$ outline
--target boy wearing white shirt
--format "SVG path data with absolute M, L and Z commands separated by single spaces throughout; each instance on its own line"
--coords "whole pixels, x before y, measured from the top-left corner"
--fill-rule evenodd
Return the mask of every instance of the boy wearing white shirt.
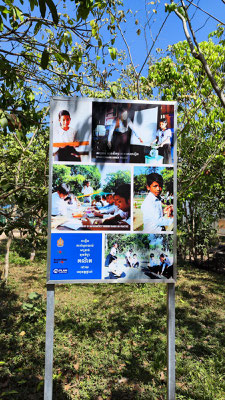
M 61 215 L 65 216 L 67 211 L 67 203 L 65 200 L 68 195 L 70 191 L 70 186 L 66 184 L 62 183 L 64 184 L 60 184 L 57 188 L 57 191 L 52 194 L 52 213 L 51 211 L 52 216 L 56 216 Z
M 92 187 L 90 186 L 90 182 L 87 180 L 86 179 L 83 183 L 82 194 L 83 192 L 84 198 L 84 203 L 92 204 L 91 203 L 91 195 L 92 195 L 94 191 Z
M 58 147 L 54 147 L 54 151 L 53 156 L 56 156 L 58 161 L 81 161 L 80 155 L 79 154 L 76 150 L 74 146 L 68 145 L 64 145 L 64 143 L 70 143 L 75 141 L 75 137 L 77 133 L 74 129 L 70 127 L 71 117 L 70 118 L 70 113 L 66 110 L 62 110 L 59 112 L 58 119 L 59 117 L 60 128 L 55 132 L 54 133 L 54 143 L 58 143 L 62 145 Z
M 143 231 L 149 233 L 158 233 L 162 232 L 164 226 L 169 226 L 173 223 L 173 219 L 171 217 L 173 210 L 173 206 L 169 206 L 165 208 L 165 212 L 167 215 L 167 217 L 164 217 L 161 201 L 160 195 L 162 191 L 163 185 L 163 179 L 161 175 L 157 173 L 152 173 L 147 176 L 147 189 L 149 192 L 147 196 L 141 206 L 141 210 L 143 215 L 143 219 L 144 227 Z

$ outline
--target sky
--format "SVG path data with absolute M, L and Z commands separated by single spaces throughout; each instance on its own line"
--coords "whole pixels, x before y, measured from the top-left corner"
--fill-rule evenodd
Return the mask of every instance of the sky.
M 153 6 L 151 1 L 147 0 L 124 0 L 124 4 L 125 8 L 130 8 L 133 12 L 137 10 L 137 14 L 128 14 L 127 22 L 130 22 L 122 27 L 127 30 L 124 34 L 131 51 L 133 60 L 135 65 L 142 66 L 147 53 L 143 27 L 146 17 L 145 4 L 149 4 L 148 8 L 151 27 L 152 37 L 155 38 L 167 14 L 165 11 L 165 2 L 159 2 L 155 0 Z M 156 49 L 159 48 L 166 50 L 167 46 L 181 41 L 186 40 L 180 19 L 172 12 L 169 16 L 151 53 L 152 56 L 157 56 Z M 189 13 L 196 35 L 198 41 L 207 40 L 208 34 L 216 29 L 218 22 L 193 6 L 191 6 Z M 225 24 L 225 5 L 222 0 L 195 0 L 194 3 Z M 125 49 L 126 47 L 123 41 L 121 34 L 118 43 L 118 49 L 121 45 Z M 152 45 L 151 35 L 149 29 L 146 36 L 149 41 L 149 46 Z M 136 32 L 139 28 L 142 33 L 138 36 Z M 156 13 L 152 12 L 154 8 L 158 12 Z M 134 23 L 138 21 L 138 26 Z M 170 4 L 170 0 L 166 1 Z M 185 1 L 186 5 L 189 2 Z

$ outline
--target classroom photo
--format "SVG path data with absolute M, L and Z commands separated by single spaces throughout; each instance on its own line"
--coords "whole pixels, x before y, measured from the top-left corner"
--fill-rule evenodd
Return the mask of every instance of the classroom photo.
M 85 230 L 92 231 L 105 231 L 109 230 L 130 231 L 131 221 L 131 172 L 129 168 L 125 166 L 114 167 L 101 165 L 65 165 L 53 164 L 53 171 L 52 197 L 51 218 L 51 224 L 52 232 Z
M 100 102 L 93 101 L 92 106 L 92 162 L 117 163 L 140 163 L 156 165 L 173 164 L 174 134 L 174 105 L 164 105 L 144 103 Z

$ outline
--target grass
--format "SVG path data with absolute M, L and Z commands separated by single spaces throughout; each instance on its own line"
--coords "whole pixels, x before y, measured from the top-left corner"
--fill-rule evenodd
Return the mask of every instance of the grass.
M 147 284 L 57 285 L 55 291 L 54 373 L 54 400 L 80 399 L 97 400 L 166 400 L 166 339 L 167 334 L 166 321 L 166 286 L 162 284 Z M 219 274 L 202 271 L 187 266 L 180 267 L 176 290 L 176 399 L 219 400 L 225 399 L 224 361 L 225 357 L 224 290 L 225 277 Z M 46 265 L 45 254 L 43 250 L 36 261 L 29 265 L 22 262 L 17 265 L 18 257 L 13 253 L 8 286 L 0 288 L 2 324 L 0 339 L 1 394 L 0 399 L 35 400 L 43 399 L 44 354 L 45 340 Z

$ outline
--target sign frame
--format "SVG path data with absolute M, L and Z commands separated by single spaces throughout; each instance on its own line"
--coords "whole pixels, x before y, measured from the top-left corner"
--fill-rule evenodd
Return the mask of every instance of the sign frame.
M 133 283 L 175 283 L 177 276 L 177 201 L 177 120 L 176 116 L 177 112 L 177 102 L 171 101 L 153 101 L 131 100 L 121 100 L 86 98 L 71 98 L 56 96 L 51 99 L 50 108 L 50 133 L 49 162 L 49 188 L 48 211 L 48 245 L 47 268 L 47 284 L 78 283 Z M 135 279 L 122 281 L 117 279 L 108 279 L 107 282 L 104 278 L 98 279 L 63 279 L 54 279 L 50 277 L 51 263 L 51 239 L 53 234 L 51 232 L 51 218 L 52 196 L 53 168 L 54 163 L 52 155 L 53 143 L 53 125 L 54 111 L 56 102 L 60 102 L 63 104 L 68 104 L 75 101 L 84 102 L 94 102 L 116 104 L 138 104 L 136 105 L 144 104 L 152 106 L 155 105 L 159 106 L 164 105 L 170 105 L 174 106 L 174 163 L 169 165 L 169 166 L 173 168 L 173 190 L 174 198 L 173 202 L 174 206 L 174 226 L 172 236 L 173 234 L 173 277 L 168 279 Z M 102 248 L 102 269 L 103 267 L 103 261 L 104 249 Z M 132 164 L 132 172 L 136 166 L 140 164 Z M 87 235 L 96 234 L 93 232 L 88 232 Z M 70 162 L 64 162 L 64 164 L 70 165 Z M 63 231 L 62 235 L 69 234 Z M 93 162 L 87 165 L 95 165 Z M 102 240 L 102 246 L 104 245 L 104 240 Z M 104 233 L 100 232 L 103 238 Z M 77 232 L 72 234 L 76 236 Z M 111 165 L 106 163 L 105 165 Z M 165 163 L 163 166 L 166 167 Z

